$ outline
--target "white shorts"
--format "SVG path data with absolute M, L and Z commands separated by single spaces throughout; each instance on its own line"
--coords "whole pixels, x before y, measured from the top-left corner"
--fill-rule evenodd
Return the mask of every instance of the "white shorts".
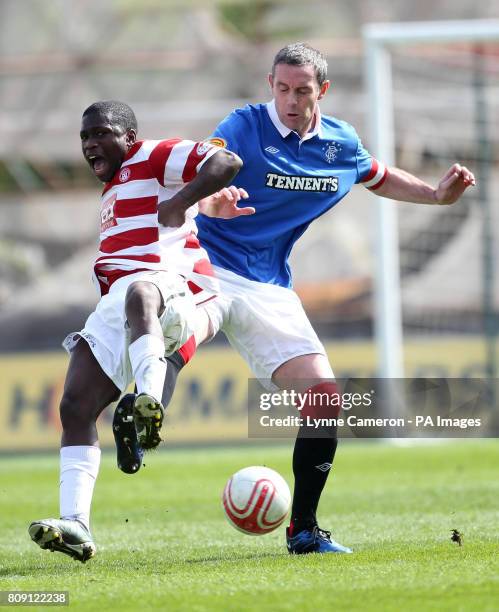
M 151 282 L 158 287 L 163 299 L 164 311 L 159 319 L 163 329 L 165 341 L 165 355 L 171 354 L 186 342 L 193 333 L 196 320 L 196 309 L 193 298 L 183 277 L 172 273 L 157 271 L 142 271 L 121 278 L 113 283 L 108 293 L 101 298 L 94 312 L 90 314 L 82 331 L 69 334 L 63 342 L 63 347 L 70 353 L 82 337 L 87 342 L 102 369 L 120 390 L 124 391 L 133 380 L 133 375 L 128 353 L 130 341 L 130 333 L 125 314 L 125 300 L 128 287 L 134 282 L 139 281 Z
M 269 381 L 277 368 L 294 357 L 309 354 L 326 354 L 324 347 L 310 323 L 297 294 L 288 288 L 249 280 L 225 269 L 214 266 L 216 276 L 219 281 L 221 293 L 218 297 L 204 307 L 209 316 L 215 333 L 220 330 L 224 332 L 232 346 L 238 351 L 248 364 L 256 377 L 262 381 Z

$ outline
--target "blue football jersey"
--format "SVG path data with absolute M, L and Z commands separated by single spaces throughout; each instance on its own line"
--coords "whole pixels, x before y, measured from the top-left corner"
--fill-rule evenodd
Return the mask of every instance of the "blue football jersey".
M 307 228 L 309 224 L 339 202 L 356 183 L 363 182 L 368 188 L 376 188 L 382 183 L 387 170 L 366 151 L 353 127 L 347 123 L 328 116 L 317 115 L 314 129 L 302 138 L 282 124 L 278 117 L 274 102 L 266 104 L 250 105 L 234 111 L 219 124 L 212 137 L 240 156 L 244 164 L 234 181 L 235 185 L 247 190 L 249 197 L 243 204 L 256 208 L 256 214 L 229 220 L 214 219 L 201 214 L 196 218 L 201 244 L 207 249 L 212 263 L 252 280 L 289 287 L 291 280 L 288 258 L 294 244 Z

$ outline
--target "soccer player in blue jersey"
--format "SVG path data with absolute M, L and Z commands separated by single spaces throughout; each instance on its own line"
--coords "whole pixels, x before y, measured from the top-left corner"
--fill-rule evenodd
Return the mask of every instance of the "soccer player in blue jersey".
M 294 244 L 312 222 L 338 203 L 358 183 L 381 196 L 402 201 L 433 205 L 453 204 L 475 180 L 473 174 L 463 166 L 454 163 L 435 188 L 399 168 L 387 168 L 364 148 L 354 128 L 344 121 L 320 113 L 319 102 L 328 92 L 327 65 L 322 54 L 304 43 L 287 45 L 276 55 L 269 80 L 274 100 L 266 104 L 250 105 L 233 112 L 221 122 L 214 132 L 212 140 L 241 156 L 244 164 L 237 177 L 237 185 L 249 192 L 248 204 L 256 209 L 255 215 L 228 221 L 217 219 L 217 209 L 204 207 L 197 219 L 201 244 L 207 249 L 221 285 L 222 295 L 206 306 L 211 322 L 210 336 L 222 329 L 232 345 L 246 360 L 257 377 L 281 388 L 287 388 L 292 380 L 295 390 L 335 394 L 336 390 L 333 373 L 324 348 L 313 329 L 292 286 L 288 258 Z M 289 553 L 330 552 L 352 552 L 332 539 L 329 532 L 319 529 L 316 516 L 319 500 L 333 462 L 337 444 L 337 437 L 310 438 L 300 432 L 295 443 L 293 462 L 295 482 L 291 522 L 286 534 Z

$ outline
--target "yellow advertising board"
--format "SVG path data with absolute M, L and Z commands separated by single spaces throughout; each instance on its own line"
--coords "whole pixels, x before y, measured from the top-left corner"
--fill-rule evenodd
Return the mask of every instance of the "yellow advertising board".
M 229 348 L 209 346 L 200 348 L 195 358 L 181 373 L 172 403 L 168 408 L 165 431 L 168 443 L 196 443 L 247 440 L 247 396 L 249 369 L 236 352 Z M 2 382 L 2 392 L 0 396 L 0 451 L 56 449 L 59 445 L 61 429 L 58 412 L 68 360 L 63 350 L 49 353 L 0 355 L 0 375 Z M 406 369 L 408 376 L 439 377 L 455 377 L 484 376 L 484 350 L 481 340 L 470 338 L 408 343 L 406 347 Z M 326 344 L 337 378 L 374 376 L 376 362 L 374 346 L 368 342 L 339 342 Z M 98 425 L 100 440 L 103 447 L 114 445 L 111 424 L 114 405 L 101 414 Z
M 167 411 L 166 428 L 169 442 L 189 442 L 247 438 L 246 400 L 249 371 L 245 363 L 235 352 L 225 348 L 207 348 L 201 350 L 182 372 L 172 402 Z M 58 448 L 61 431 L 59 408 L 68 361 L 66 353 L 58 351 L 49 353 L 6 355 L 0 357 L 0 368 L 3 392 L 0 397 L 0 450 L 45 449 Z M 98 427 L 101 447 L 114 445 L 111 424 L 114 406 L 110 406 L 99 418 Z

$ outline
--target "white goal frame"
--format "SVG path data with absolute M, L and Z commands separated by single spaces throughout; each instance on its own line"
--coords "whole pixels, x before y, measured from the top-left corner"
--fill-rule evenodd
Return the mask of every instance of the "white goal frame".
M 394 115 L 392 91 L 391 47 L 422 43 L 499 41 L 499 20 L 485 20 L 447 21 L 392 23 L 376 23 L 364 25 L 362 32 L 365 52 L 365 79 L 369 111 L 370 137 L 369 147 L 375 156 L 389 166 L 395 163 L 394 140 Z M 400 287 L 399 256 L 399 246 L 396 203 L 390 200 L 377 198 L 374 278 L 375 282 L 375 308 L 374 319 L 377 353 L 378 375 L 387 378 L 400 378 L 404 377 L 402 319 Z

